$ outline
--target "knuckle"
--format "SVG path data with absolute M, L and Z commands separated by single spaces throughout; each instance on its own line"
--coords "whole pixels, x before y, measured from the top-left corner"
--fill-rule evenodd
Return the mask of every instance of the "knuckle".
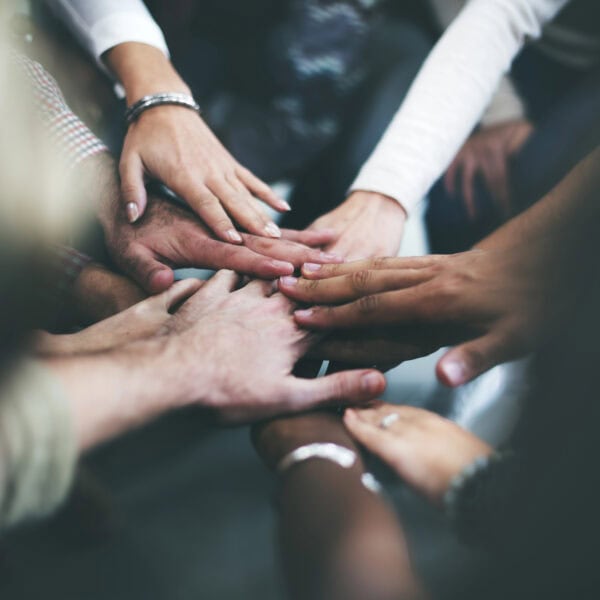
M 314 292 L 318 290 L 320 286 L 320 284 L 319 280 L 303 280 L 303 284 L 305 291 L 312 292 Z
M 359 313 L 366 315 L 374 313 L 379 307 L 380 302 L 378 296 L 374 295 L 370 295 L 362 297 L 358 300 L 357 305 Z
M 353 290 L 357 292 L 362 292 L 367 289 L 372 278 L 371 272 L 368 270 L 359 270 L 351 273 L 349 277 L 350 281 L 350 285 Z
M 380 269 L 384 269 L 388 267 L 392 268 L 394 259 L 387 257 L 377 257 L 372 260 L 372 267 L 377 270 Z

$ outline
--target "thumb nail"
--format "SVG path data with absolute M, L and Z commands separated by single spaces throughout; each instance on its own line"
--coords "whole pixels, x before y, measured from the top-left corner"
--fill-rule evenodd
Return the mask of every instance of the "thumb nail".
M 139 216 L 139 210 L 137 204 L 131 202 L 126 205 L 126 212 L 129 223 L 134 223 L 138 220 Z
M 467 375 L 467 371 L 464 363 L 454 360 L 442 362 L 441 369 L 448 384 L 452 386 L 458 386 L 465 382 Z

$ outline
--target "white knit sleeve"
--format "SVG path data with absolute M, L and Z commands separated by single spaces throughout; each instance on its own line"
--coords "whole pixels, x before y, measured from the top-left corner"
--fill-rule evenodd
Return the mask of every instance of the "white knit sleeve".
M 526 40 L 539 37 L 544 23 L 553 17 L 569 0 L 471 0 L 460 13 L 437 43 L 422 67 L 407 96 L 378 145 L 361 170 L 351 189 L 379 192 L 394 198 L 409 212 L 424 196 L 432 185 L 447 167 L 482 115 L 497 87 L 501 78 L 508 70 L 514 58 Z
M 43 516 L 55 509 L 65 498 L 72 482 L 77 458 L 77 445 L 68 401 L 59 383 L 49 371 L 39 363 L 28 360 L 15 367 L 0 388 L 0 530 L 23 520 Z
M 104 68 L 101 58 L 102 54 L 114 46 L 127 42 L 136 42 L 143 43 L 156 47 L 168 55 L 168 49 L 165 39 L 161 30 L 150 14 L 142 0 L 45 0 L 60 19 L 64 21 L 81 43 L 94 57 L 100 65 Z

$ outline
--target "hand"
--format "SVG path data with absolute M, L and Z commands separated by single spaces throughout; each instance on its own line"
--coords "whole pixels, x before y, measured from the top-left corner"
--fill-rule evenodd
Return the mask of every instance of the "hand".
M 59 356 L 106 351 L 159 334 L 170 320 L 175 319 L 172 310 L 198 290 L 205 282 L 194 279 L 186 279 L 173 284 L 169 289 L 161 294 L 148 298 L 116 314 L 78 332 L 71 334 L 55 335 L 42 331 L 38 332 L 34 338 L 32 351 L 39 355 L 50 356 Z
M 342 403 L 349 404 L 371 400 L 385 389 L 385 377 L 375 370 L 347 371 L 316 379 L 299 379 L 290 374 L 296 362 L 308 348 L 312 336 L 297 327 L 291 315 L 292 303 L 279 293 L 272 294 L 273 283 L 255 281 L 238 290 L 239 276 L 230 271 L 220 271 L 187 300 L 158 335 L 106 352 L 48 359 L 46 363 L 61 380 L 72 406 L 74 424 L 80 448 L 86 449 L 170 410 L 192 405 L 203 407 L 221 423 L 232 424 L 267 418 L 279 414 L 304 411 L 319 406 Z
M 318 219 L 309 227 L 309 231 L 332 230 L 335 234 L 335 239 L 326 246 L 326 250 L 342 257 L 346 260 L 355 260 L 377 256 L 395 256 L 398 252 L 402 237 L 406 214 L 398 202 L 391 198 L 375 193 L 358 191 L 352 193 L 339 207 Z
M 236 291 L 240 277 L 229 271 L 220 271 L 178 310 L 187 324 L 194 323 L 180 334 L 167 337 L 167 349 L 163 360 L 173 371 L 169 377 L 189 390 L 188 401 L 195 402 L 212 411 L 220 422 L 230 424 L 250 421 L 285 413 L 303 411 L 322 405 L 336 403 L 353 403 L 373 398 L 386 385 L 382 373 L 371 370 L 348 371 L 316 379 L 302 379 L 292 376 L 292 368 L 310 346 L 311 335 L 297 327 L 291 315 L 293 304 L 280 293 L 272 293 L 272 283 L 255 281 Z M 198 371 L 197 363 L 202 363 L 201 371 L 207 379 L 201 383 L 193 374 Z
M 186 107 L 164 106 L 147 110 L 129 127 L 122 152 L 120 166 L 122 196 L 130 222 L 135 222 L 145 211 L 147 200 L 144 178 L 150 177 L 162 182 L 187 202 L 194 212 L 198 214 L 218 239 L 241 245 L 242 240 L 232 221 L 253 234 L 275 238 L 280 237 L 279 229 L 257 206 L 254 195 L 276 210 L 283 211 L 289 210 L 287 203 L 277 197 L 269 187 L 237 162 L 222 145 L 200 117 Z M 129 106 L 147 94 L 168 91 L 190 93 L 189 89 L 177 74 L 168 60 L 160 50 L 141 43 L 124 43 L 116 46 L 107 53 L 106 60 L 124 85 Z
M 351 435 L 359 442 L 389 465 L 398 475 L 405 482 L 439 507 L 452 479 L 479 457 L 490 455 L 494 450 L 480 439 L 452 422 L 424 409 L 380 403 L 373 408 L 353 410 L 347 409 L 344 416 L 344 422 Z M 382 418 L 391 413 L 397 413 L 400 417 L 385 430 L 380 427 Z
M 83 323 L 94 323 L 118 313 L 141 301 L 146 297 L 146 293 L 130 279 L 115 273 L 97 263 L 90 263 L 84 267 L 73 284 L 70 296 L 70 303 L 69 310 L 74 320 Z
M 523 119 L 483 128 L 472 134 L 453 160 L 444 177 L 444 185 L 449 195 L 456 196 L 456 184 L 459 174 L 461 181 L 461 190 L 469 218 L 474 219 L 476 215 L 475 196 L 475 177 L 481 175 L 493 199 L 506 218 L 511 215 L 510 188 L 510 158 L 519 151 L 534 130 L 530 121 Z
M 559 318 L 568 313 L 578 295 L 563 290 L 571 290 L 569 274 L 552 248 L 553 240 L 544 238 L 535 245 L 531 239 L 524 243 L 499 249 L 482 248 L 455 255 L 376 259 L 341 265 L 328 265 L 316 270 L 303 269 L 304 279 L 282 278 L 278 288 L 295 301 L 339 306 L 319 306 L 295 312 L 296 320 L 301 326 L 320 331 L 345 330 L 371 334 L 373 326 L 389 344 L 395 340 L 400 353 L 406 347 L 414 355 L 426 354 L 442 346 L 458 344 L 441 358 L 437 366 L 438 379 L 449 386 L 461 385 L 497 364 L 520 357 L 534 350 L 547 335 Z M 375 355 L 369 364 L 386 359 L 383 352 Z M 565 272 L 565 278 L 558 283 L 556 277 L 559 272 Z
M 316 263 L 342 260 L 335 256 L 310 247 L 324 245 L 332 239 L 332 232 L 297 232 L 288 230 L 282 231 L 282 239 L 275 240 L 242 233 L 243 246 L 237 246 L 215 239 L 208 230 L 190 211 L 159 198 L 151 198 L 146 214 L 138 223 L 132 225 L 127 222 L 119 205 L 114 202 L 103 209 L 100 219 L 104 229 L 107 247 L 116 264 L 151 293 L 158 293 L 168 288 L 174 280 L 173 268 L 186 266 L 212 269 L 229 268 L 250 276 L 268 279 L 291 273 L 305 261 L 312 261 Z

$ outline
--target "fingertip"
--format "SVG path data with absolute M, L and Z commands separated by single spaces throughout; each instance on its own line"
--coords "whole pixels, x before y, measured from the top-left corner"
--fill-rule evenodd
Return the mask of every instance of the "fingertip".
M 384 375 L 380 372 L 376 370 L 369 370 L 361 377 L 361 387 L 362 391 L 369 395 L 369 399 L 384 392 L 386 387 L 386 380 Z
M 318 278 L 319 274 L 323 267 L 323 265 L 319 263 L 312 263 L 308 262 L 303 264 L 301 268 L 301 272 L 304 277 L 309 278 Z
M 314 318 L 315 314 L 319 307 L 312 307 L 314 308 L 304 309 L 294 311 L 294 317 L 298 323 L 310 323 Z
M 239 232 L 234 229 L 230 229 L 226 231 L 221 236 L 223 240 L 234 244 L 238 244 L 238 245 L 243 243 L 243 239 Z
M 282 237 L 282 233 L 280 229 L 274 222 L 270 222 L 264 227 L 264 231 L 268 236 L 272 238 L 279 239 Z
M 126 206 L 126 211 L 128 222 L 131 224 L 135 223 L 140 217 L 140 212 L 137 204 L 133 202 L 129 202 Z
M 148 286 L 150 293 L 157 294 L 166 290 L 174 283 L 174 275 L 173 271 L 167 268 L 161 268 L 163 269 L 158 269 L 151 273 L 148 279 Z
M 436 374 L 439 381 L 443 384 L 449 387 L 457 387 L 466 383 L 469 379 L 465 364 L 461 361 L 454 358 L 450 358 L 442 357 L 436 366 Z
M 284 277 L 293 275 L 295 268 L 293 264 L 287 261 L 283 261 L 273 260 L 268 263 L 270 269 L 272 269 L 274 273 L 274 277 Z

